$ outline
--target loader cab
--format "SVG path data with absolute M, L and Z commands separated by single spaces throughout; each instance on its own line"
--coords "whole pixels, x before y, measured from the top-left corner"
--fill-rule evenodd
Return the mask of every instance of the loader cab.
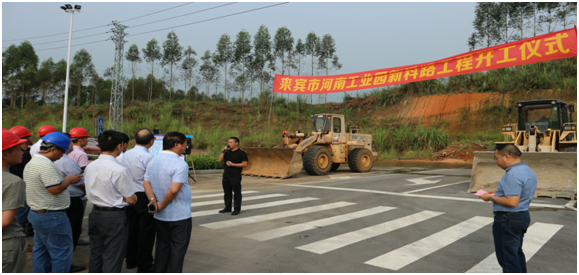
M 343 115 L 331 114 L 318 114 L 312 116 L 313 120 L 313 132 L 322 132 L 325 134 L 332 133 L 337 134 L 346 133 L 345 124 L 345 120 Z
M 516 103 L 518 110 L 518 129 L 525 129 L 525 132 L 529 132 L 531 125 L 533 125 L 542 132 L 547 132 L 548 129 L 555 130 L 562 130 L 562 126 L 564 123 L 571 122 L 571 118 L 568 112 L 568 104 L 557 99 L 546 99 L 548 100 L 543 100 L 521 101 Z

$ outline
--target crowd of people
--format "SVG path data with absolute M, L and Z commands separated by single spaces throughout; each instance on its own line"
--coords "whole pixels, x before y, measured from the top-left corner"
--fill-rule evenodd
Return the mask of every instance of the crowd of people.
M 137 272 L 182 272 L 184 258 L 189 244 L 192 227 L 191 214 L 191 191 L 188 178 L 189 167 L 182 157 L 187 145 L 185 134 L 177 132 L 166 133 L 163 138 L 163 151 L 155 158 L 149 151 L 156 138 L 149 129 L 141 129 L 134 134 L 136 146 L 128 151 L 129 135 L 108 129 L 97 137 L 101 153 L 97 159 L 89 163 L 88 155 L 82 149 L 87 145 L 89 134 L 81 127 L 72 128 L 68 133 L 60 133 L 52 125 L 44 125 L 38 131 L 39 140 L 35 143 L 31 132 L 22 126 L 2 130 L 2 198 L 3 272 L 23 272 L 26 265 L 27 249 L 26 236 L 34 236 L 34 244 L 31 252 L 33 272 L 79 272 L 87 267 L 72 265 L 73 253 L 80 241 L 87 200 L 94 206 L 88 216 L 88 229 L 90 252 L 88 272 L 120 273 L 125 259 L 127 269 L 137 268 Z M 155 258 L 152 250 L 156 244 Z

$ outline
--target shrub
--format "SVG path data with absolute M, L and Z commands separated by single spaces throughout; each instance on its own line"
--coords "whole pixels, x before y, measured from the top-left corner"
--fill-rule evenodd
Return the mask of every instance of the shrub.
M 217 157 L 214 157 L 206 155 L 192 155 L 188 158 L 188 162 L 190 166 L 192 161 L 196 170 L 205 170 L 218 169 L 222 169 L 223 167 L 223 163 L 219 162 Z

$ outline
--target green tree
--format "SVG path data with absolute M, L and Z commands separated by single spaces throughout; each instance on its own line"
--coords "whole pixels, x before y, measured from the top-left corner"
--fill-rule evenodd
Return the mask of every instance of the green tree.
M 179 45 L 179 41 L 177 36 L 173 30 L 167 36 L 167 40 L 163 44 L 163 57 L 162 62 L 163 66 L 168 65 L 170 70 L 170 88 L 169 101 L 172 102 L 173 83 L 174 79 L 173 78 L 173 67 L 182 59 L 183 53 L 183 47 Z
M 56 65 L 51 57 L 46 60 L 42 62 L 37 72 L 36 80 L 39 82 L 42 91 L 42 95 L 41 99 L 44 105 L 46 103 L 46 96 L 48 91 L 53 87 L 54 83 L 53 79 L 53 75 L 56 69 Z
M 487 47 L 491 47 L 496 41 L 500 40 L 500 35 L 499 37 L 500 30 L 496 20 L 496 16 L 495 16 L 498 12 L 499 7 L 497 3 L 489 2 L 480 2 L 476 4 L 475 11 L 475 18 L 473 22 L 473 26 L 476 31 L 469 37 L 468 44 L 470 50 L 474 50 L 478 46 Z
M 337 50 L 333 37 L 329 34 L 325 34 L 321 40 L 319 54 L 319 65 L 320 69 L 325 69 L 327 76 L 334 69 L 338 70 L 342 68 L 342 64 L 339 61 L 338 57 L 335 53 Z M 325 95 L 325 102 L 327 102 L 327 92 Z
M 281 74 L 284 75 L 285 73 L 285 65 L 291 54 L 293 49 L 294 39 L 291 32 L 288 28 L 284 26 L 279 28 L 276 32 L 274 39 L 274 53 L 276 57 L 280 59 L 281 63 Z
M 209 92 L 210 85 L 214 80 L 215 79 L 215 75 L 218 74 L 218 70 L 215 66 L 212 61 L 212 56 L 210 50 L 207 50 L 201 58 L 202 64 L 199 70 L 207 89 L 206 92 L 206 96 L 209 97 L 209 96 L 210 90 Z
M 33 47 L 29 41 L 23 41 L 18 48 L 19 68 L 17 75 L 20 81 L 21 89 L 21 108 L 23 108 L 24 100 L 26 93 L 30 93 L 35 83 L 35 78 L 39 60 L 37 55 Z
M 63 103 L 64 97 L 64 88 L 66 79 L 67 65 L 67 61 L 63 59 L 61 59 L 61 60 L 57 62 L 55 66 L 56 66 L 55 70 L 53 74 L 53 78 L 52 80 L 55 86 L 54 87 L 53 94 L 54 98 L 56 98 L 58 103 Z
M 320 53 L 320 39 L 314 32 L 310 32 L 307 36 L 305 42 L 305 51 L 307 56 L 311 57 L 311 76 L 314 76 L 314 72 L 315 72 L 314 68 L 316 63 L 316 57 L 319 57 Z M 314 96 L 310 95 L 310 104 L 313 104 L 313 97 Z
M 272 46 L 271 37 L 269 33 L 268 29 L 265 25 L 261 25 L 254 37 L 254 60 L 253 62 L 259 72 L 260 82 L 260 92 L 263 91 L 263 79 L 265 67 L 267 65 L 274 65 L 275 59 L 274 55 L 272 53 Z
M 80 106 L 81 98 L 81 94 L 82 84 L 88 79 L 89 79 L 91 74 L 94 70 L 94 66 L 92 62 L 92 58 L 86 49 L 81 49 L 74 55 L 73 59 L 73 63 L 71 67 L 71 73 L 72 77 L 71 78 L 77 87 L 77 106 Z
M 495 21 L 497 25 L 497 29 L 499 30 L 498 35 L 499 37 L 497 41 L 496 40 L 497 44 L 508 43 L 511 39 L 512 35 L 509 31 L 513 23 L 510 21 L 512 16 L 514 12 L 513 7 L 514 9 L 514 3 L 506 2 L 498 2 L 498 8 L 494 12 L 493 16 Z
M 533 8 L 531 3 L 523 2 L 515 2 L 511 4 L 511 23 L 512 27 L 520 32 L 517 37 L 512 37 L 516 40 L 525 39 L 524 33 L 525 25 L 525 21 L 529 19 L 533 14 Z
M 544 14 L 539 17 L 539 24 L 546 24 L 547 26 L 547 32 L 550 33 L 554 31 L 555 30 L 555 26 L 557 22 L 557 18 L 556 15 L 561 5 L 561 3 L 555 2 L 542 2 L 538 4 L 538 6 L 539 10 L 546 14 Z
M 139 51 L 138 47 L 136 44 L 132 44 L 126 54 L 126 58 L 131 64 L 131 70 L 133 75 L 132 80 L 132 101 L 136 100 L 135 99 L 134 86 L 134 81 L 137 68 L 138 64 L 142 62 Z
M 251 41 L 251 35 L 245 30 L 243 30 L 238 33 L 236 37 L 234 52 L 234 62 L 240 66 L 241 70 L 241 75 L 239 76 L 237 81 L 241 81 L 241 92 L 242 104 L 244 104 L 244 96 L 245 86 L 247 79 L 245 75 L 245 69 L 249 66 L 252 61 L 253 57 L 251 53 L 252 48 Z
M 190 90 L 187 88 L 192 86 L 192 83 L 194 75 L 194 69 L 197 65 L 198 61 L 193 57 L 198 54 L 193 50 L 191 46 L 187 46 L 189 47 L 184 51 L 184 59 L 181 65 L 181 68 L 183 72 L 183 78 L 185 82 L 185 91 L 187 91 L 188 97 L 191 101 L 191 97 Z
M 15 108 L 16 94 L 16 89 L 18 82 L 16 75 L 20 68 L 21 67 L 19 53 L 19 47 L 12 43 L 2 54 L 2 70 L 3 88 L 10 90 L 10 106 Z
M 570 24 L 571 20 L 567 20 L 571 17 L 577 15 L 576 10 L 577 12 L 577 2 L 564 2 L 560 4 L 559 11 L 557 12 L 555 16 L 558 22 L 562 23 L 562 25 L 563 29 L 567 29 L 567 25 Z
M 149 63 L 151 67 L 150 89 L 149 98 L 149 102 L 152 102 L 153 94 L 154 69 L 155 65 L 156 62 L 162 59 L 163 55 L 161 53 L 161 48 L 158 44 L 157 40 L 153 38 L 147 43 L 146 48 L 142 49 L 145 61 Z M 104 76 L 106 77 L 106 73 Z
M 228 73 L 227 71 L 229 67 L 230 63 L 234 61 L 234 47 L 232 43 L 229 35 L 223 34 L 220 38 L 217 44 L 217 48 L 213 59 L 216 66 L 223 67 L 224 71 L 224 76 L 225 84 L 224 86 L 226 99 L 229 99 L 228 88 L 228 82 L 227 84 L 228 77 Z

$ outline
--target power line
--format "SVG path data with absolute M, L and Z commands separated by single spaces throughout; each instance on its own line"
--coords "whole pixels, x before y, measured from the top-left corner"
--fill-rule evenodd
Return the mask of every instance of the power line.
M 167 18 L 160 20 L 142 24 L 130 27 L 126 27 L 129 28 L 134 28 L 150 24 L 156 23 L 173 19 L 181 17 L 210 10 L 222 7 L 233 4 L 235 4 L 235 2 L 231 2 L 233 3 L 230 3 L 214 7 L 202 10 L 189 13 L 181 15 L 174 17 Z M 61 39 L 63 40 L 58 40 L 46 42 L 38 43 L 34 43 L 34 46 L 41 45 L 49 44 L 68 41 L 68 39 Z M 105 34 L 107 33 L 97 33 L 93 34 L 79 37 L 74 37 L 75 40 L 78 39 L 86 38 Z M 182 6 L 184 5 L 179 5 Z M 132 18 L 135 19 L 137 18 Z M 127 21 L 129 20 L 124 20 Z M 5 48 L 7 47 L 2 47 Z
M 237 3 L 235 2 L 231 2 L 233 3 L 230 3 L 202 10 L 189 13 L 177 16 L 164 19 L 156 21 L 146 23 L 134 26 L 130 26 L 127 28 L 134 28 L 146 25 L 160 22 L 177 18 L 205 11 L 222 7 L 233 4 Z
M 69 32 L 62 32 L 64 33 L 59 33 L 41 36 L 25 38 L 16 39 L 4 40 L 1 42 L 7 42 L 25 40 L 41 38 L 54 36 L 66 34 L 69 34 Z M 151 15 L 180 7 L 186 5 L 194 3 L 195 2 L 189 2 L 191 3 L 187 3 L 177 6 L 163 10 L 140 16 L 122 21 L 120 21 L 124 23 L 124 22 L 140 18 Z M 83 29 L 73 31 L 73 33 L 78 32 L 95 29 L 99 28 L 106 27 L 109 25 L 107 24 L 108 25 L 104 25 Z
M 185 24 L 166 28 L 160 29 L 129 35 L 127 35 L 127 37 L 150 33 L 160 31 L 177 28 L 190 25 L 206 22 L 214 20 L 228 17 L 246 13 L 263 9 L 270 8 L 276 6 L 283 5 L 288 3 L 290 2 L 283 2 L 285 3 L 280 3 L 264 7 L 254 9 L 245 11 L 217 17 L 212 18 L 195 22 Z
M 231 14 L 212 18 L 185 24 L 175 26 L 156 30 L 139 33 L 130 35 L 128 35 L 125 37 L 140 35 L 154 32 L 177 28 L 190 25 L 206 22 L 237 15 L 255 11 L 273 7 L 286 4 L 290 3 L 288 2 L 283 2 L 285 3 L 280 3 L 268 6 L 262 7 L 241 12 Z M 71 47 L 84 45 L 103 42 L 107 40 L 98 40 L 96 41 L 79 44 L 72 45 Z M 61 46 L 63 47 L 59 47 L 43 49 L 35 50 L 36 51 L 52 50 L 55 49 L 66 48 L 69 46 Z

